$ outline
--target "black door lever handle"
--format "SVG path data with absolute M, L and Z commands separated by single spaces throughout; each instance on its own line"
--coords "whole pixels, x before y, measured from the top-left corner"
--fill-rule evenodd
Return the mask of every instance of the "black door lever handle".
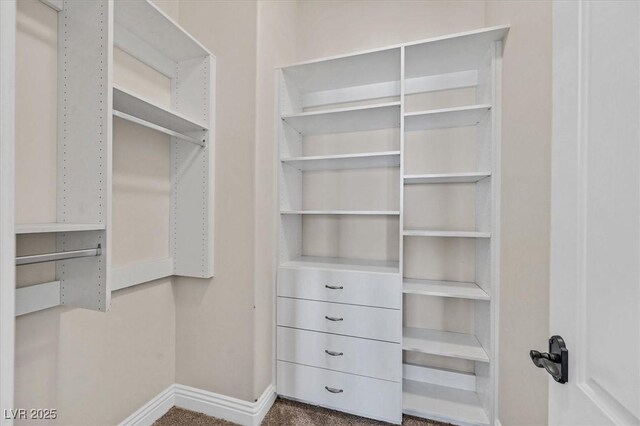
M 568 381 L 568 351 L 562 337 L 556 335 L 551 337 L 549 340 L 549 352 L 541 352 L 534 350 L 530 350 L 530 356 L 534 365 L 539 368 L 543 368 L 553 377 L 556 382 L 565 383 Z

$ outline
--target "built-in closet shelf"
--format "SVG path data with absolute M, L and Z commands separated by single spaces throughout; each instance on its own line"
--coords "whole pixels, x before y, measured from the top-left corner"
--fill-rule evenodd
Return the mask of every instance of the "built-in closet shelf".
M 427 329 L 403 327 L 403 350 L 441 356 L 484 362 L 489 362 L 489 357 L 475 336 L 470 334 L 458 333 Z
M 376 130 L 390 128 L 396 128 L 400 126 L 400 102 L 389 102 L 378 104 L 301 113 L 281 116 L 283 120 L 299 133 L 304 135 L 311 134 L 326 134 Z
M 343 270 L 378 273 L 399 273 L 399 261 L 393 261 L 359 259 L 337 258 L 313 256 L 302 256 L 292 260 L 282 262 L 279 266 L 290 268 L 307 268 L 333 270 Z
M 285 158 L 281 160 L 283 163 L 303 171 L 332 170 L 350 169 L 371 168 L 399 167 L 400 163 L 400 151 L 387 151 L 383 152 L 361 153 L 351 154 L 301 157 Z
M 179 62 L 191 59 L 201 58 L 212 54 L 206 48 L 151 2 L 145 1 L 115 1 L 114 5 L 115 37 L 114 44 L 135 56 L 137 52 L 129 52 L 132 50 L 143 49 L 149 52 L 142 58 L 149 60 L 149 56 L 155 56 L 154 63 L 149 65 L 171 75 L 175 70 L 175 63 L 173 69 L 168 69 L 169 64 L 162 68 L 158 62 L 163 61 Z
M 404 175 L 404 184 L 426 184 L 449 183 L 474 183 L 491 176 L 491 172 L 471 172 L 467 173 L 456 173 L 434 174 L 426 174 Z
M 403 384 L 403 414 L 423 417 L 455 424 L 486 425 L 490 424 L 489 418 L 484 410 L 476 392 L 404 379 Z
M 346 210 L 283 210 L 280 214 L 289 215 L 366 215 L 389 216 L 399 216 L 400 212 L 398 211 L 368 211 Z
M 486 104 L 478 105 L 459 107 L 441 109 L 407 113 L 404 115 L 405 123 L 405 131 L 419 131 L 445 128 L 471 126 L 475 126 L 487 116 L 492 105 Z
M 72 232 L 81 231 L 88 231 L 105 230 L 105 224 L 56 223 L 33 223 L 31 224 L 16 224 L 15 229 L 15 234 L 27 234 L 50 233 Z
M 490 233 L 486 232 L 474 231 L 451 231 L 433 230 L 411 229 L 406 229 L 402 232 L 404 236 L 424 237 L 442 237 L 465 238 L 490 238 Z
M 430 296 L 481 300 L 490 300 L 489 295 L 475 283 L 466 282 L 443 281 L 403 278 L 403 294 L 409 294 Z
M 113 107 L 115 115 L 123 117 L 116 113 L 120 113 L 151 124 L 160 127 L 159 131 L 167 130 L 171 132 L 179 133 L 186 138 L 194 138 L 190 135 L 184 135 L 184 133 L 195 132 L 202 132 L 207 130 L 207 126 L 202 122 L 197 121 L 178 112 L 170 110 L 151 101 L 133 92 L 114 85 L 113 92 Z

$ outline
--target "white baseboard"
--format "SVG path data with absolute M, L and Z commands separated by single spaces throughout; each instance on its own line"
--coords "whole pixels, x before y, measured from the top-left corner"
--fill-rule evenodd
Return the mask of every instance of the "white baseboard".
M 175 384 L 170 386 L 139 409 L 122 422 L 119 426 L 150 426 L 174 406 L 194 411 L 233 422 L 245 426 L 259 426 L 265 416 L 273 404 L 277 396 L 273 384 L 268 387 L 256 402 L 250 402 L 179 384 Z
M 148 402 L 120 423 L 120 426 L 150 426 L 158 419 L 164 415 L 171 408 L 175 405 L 175 385 L 170 385 L 170 386 Z

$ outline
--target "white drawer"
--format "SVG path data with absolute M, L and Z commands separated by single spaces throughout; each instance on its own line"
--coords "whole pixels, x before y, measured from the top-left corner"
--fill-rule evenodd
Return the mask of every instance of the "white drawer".
M 312 269 L 278 268 L 277 291 L 278 296 L 316 300 L 400 309 L 402 305 L 402 282 L 400 274 L 371 273 L 348 271 Z
M 399 382 L 402 382 L 402 350 L 400 344 L 337 335 L 283 327 L 277 327 L 277 358 L 281 361 L 286 361 L 365 376 Z
M 402 336 L 402 319 L 401 310 L 367 307 L 317 301 L 277 297 L 277 325 L 364 338 L 374 339 L 400 343 Z
M 277 390 L 278 394 L 313 404 L 362 416 L 399 424 L 402 416 L 402 383 L 387 381 L 348 374 L 285 362 L 277 361 Z

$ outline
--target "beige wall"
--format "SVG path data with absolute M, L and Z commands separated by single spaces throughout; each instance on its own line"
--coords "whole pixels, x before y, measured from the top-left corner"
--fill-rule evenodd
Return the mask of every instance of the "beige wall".
M 502 228 L 500 316 L 500 419 L 504 425 L 527 424 L 538 425 L 547 423 L 548 379 L 546 374 L 533 367 L 528 355 L 530 349 L 547 348 L 549 335 L 549 276 L 551 112 L 551 3 L 546 1 L 490 2 L 486 6 L 487 25 L 510 23 L 511 27 L 504 49 L 503 61 L 502 190 L 501 224 Z
M 254 399 L 254 239 L 254 178 L 256 87 L 256 32 L 257 6 L 255 2 L 219 1 L 182 1 L 180 5 L 180 23 L 217 56 L 215 231 L 215 277 L 211 280 L 175 279 L 174 289 L 176 301 L 176 378 L 178 383 L 196 387 L 246 400 Z
M 18 408 L 58 408 L 59 418 L 54 423 L 66 425 L 116 424 L 175 381 L 175 306 L 171 279 L 165 279 L 113 293 L 111 312 L 104 313 L 81 309 L 59 307 L 19 317 L 16 322 L 16 368 L 15 403 Z M 36 0 L 20 0 L 18 4 L 16 109 L 16 222 L 55 222 L 56 206 L 56 157 L 57 17 L 55 12 Z M 114 120 L 113 262 L 115 266 L 146 260 L 167 258 L 168 248 L 169 167 L 168 138 L 119 120 Z M 168 100 L 168 80 L 117 51 L 114 77 L 117 83 L 148 95 L 160 102 Z M 42 264 L 17 268 L 18 287 L 54 279 L 53 265 Z M 18 237 L 17 250 L 21 253 L 44 251 L 56 248 L 51 234 Z M 168 13 L 176 13 L 176 1 L 160 3 Z
M 550 200 L 551 48 L 551 2 L 539 1 L 406 1 L 303 1 L 298 3 L 297 36 L 297 60 L 306 60 L 488 26 L 510 23 L 512 27 L 505 45 L 503 64 L 502 224 L 500 330 L 500 380 L 499 417 L 503 425 L 528 424 L 547 424 L 547 377 L 530 364 L 528 349 L 545 347 L 548 331 L 549 216 Z M 461 317 L 446 327 L 457 328 L 469 319 Z
M 504 23 L 513 24 L 504 52 L 503 117 L 503 163 L 500 415 L 503 424 L 546 424 L 546 377 L 529 364 L 527 349 L 544 347 L 548 328 L 549 134 L 550 122 L 550 5 L 541 2 L 426 1 L 282 1 L 278 2 L 169 0 L 159 4 L 217 56 L 215 279 L 209 280 L 184 279 L 162 280 L 114 293 L 112 311 L 107 314 L 59 307 L 17 319 L 16 401 L 19 407 L 59 407 L 63 424 L 115 424 L 171 383 L 176 382 L 252 401 L 272 382 L 272 305 L 275 228 L 273 112 L 275 107 L 273 68 L 278 65 Z M 55 14 L 36 0 L 19 1 L 17 216 L 19 221 L 48 221 L 55 216 L 55 108 Z M 158 136 L 116 120 L 114 158 L 114 260 L 119 263 L 162 257 L 167 246 L 160 228 L 168 212 L 168 153 Z M 167 81 L 118 52 L 116 74 L 121 84 L 132 85 L 161 102 L 167 100 Z M 20 284 L 38 282 L 51 274 L 51 268 L 36 269 L 20 274 Z M 17 249 L 25 251 L 51 244 L 51 240 L 22 239 Z M 153 144 L 158 144 L 145 167 L 138 169 L 132 161 Z M 155 220 L 138 229 L 133 223 L 151 213 Z M 139 250 L 144 242 L 152 241 L 151 250 Z M 39 126 L 32 126 L 33 117 L 38 117 Z M 117 207 L 126 205 L 132 215 Z

